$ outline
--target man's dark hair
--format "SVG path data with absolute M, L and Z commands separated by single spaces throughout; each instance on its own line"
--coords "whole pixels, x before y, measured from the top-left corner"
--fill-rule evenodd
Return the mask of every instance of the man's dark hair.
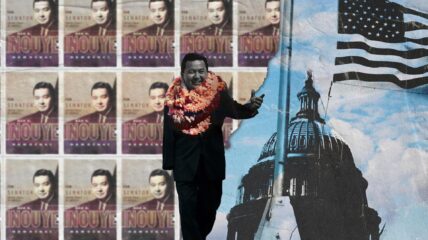
M 266 7 L 268 2 L 280 2 L 280 0 L 266 0 L 265 3 L 265 9 Z
M 161 169 L 155 169 L 149 174 L 149 178 L 148 179 L 150 183 L 150 179 L 155 176 L 163 176 L 167 185 L 166 192 L 166 196 L 174 197 L 173 196 L 173 179 L 170 174 L 166 171 Z
M 170 13 L 172 4 L 171 3 L 169 0 L 149 0 L 148 7 L 150 8 L 151 3 L 154 2 L 164 2 L 166 6 L 168 13 L 168 14 Z
M 200 60 L 204 61 L 206 68 L 207 72 L 208 70 L 208 63 L 206 57 L 203 56 L 203 55 L 196 53 L 187 53 L 183 58 L 181 64 L 181 73 L 184 73 L 185 68 L 188 61 L 193 61 Z
M 41 81 L 43 82 L 38 82 L 33 88 L 33 96 L 35 91 L 35 90 L 45 88 L 47 88 L 52 99 L 55 99 L 56 98 L 55 94 L 55 90 L 52 84 L 47 82 L 45 82 Z
M 52 172 L 52 171 L 45 169 L 40 169 L 36 171 L 33 176 L 33 181 L 34 183 L 34 179 L 39 176 L 48 176 L 49 180 L 52 185 L 55 185 L 55 177 L 53 173 Z
M 94 171 L 91 176 L 91 181 L 92 183 L 92 178 L 98 176 L 106 176 L 110 186 L 113 186 L 114 184 L 113 177 L 110 172 L 110 171 L 103 169 L 98 169 Z
M 149 88 L 149 93 L 150 95 L 150 91 L 153 89 L 164 89 L 165 93 L 166 93 L 169 87 L 170 86 L 166 83 L 162 82 L 154 82 L 154 84 L 153 82 Z
M 91 9 L 92 7 L 94 2 L 106 2 L 110 10 L 114 9 L 113 8 L 113 1 L 111 0 L 91 0 Z
M 49 5 L 51 10 L 50 22 L 55 21 L 53 22 L 57 22 L 58 20 L 58 6 L 57 1 L 51 0 L 33 0 L 33 10 L 35 6 L 36 1 L 37 2 L 48 2 Z
M 93 90 L 102 88 L 106 89 L 108 94 L 110 98 L 114 97 L 114 95 L 113 90 L 110 84 L 106 82 L 97 82 L 92 86 L 91 91 L 91 96 Z

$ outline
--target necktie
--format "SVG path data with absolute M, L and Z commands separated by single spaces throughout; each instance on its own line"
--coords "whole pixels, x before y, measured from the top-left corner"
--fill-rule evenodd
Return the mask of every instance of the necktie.
M 48 209 L 48 205 L 50 204 L 47 203 L 42 201 L 41 204 L 40 210 L 43 210 L 41 211 L 46 210 Z
M 98 35 L 100 36 L 104 36 L 106 33 L 106 28 L 102 27 L 99 27 Z
M 98 210 L 105 210 L 106 209 L 106 205 L 108 205 L 104 202 L 100 201 L 99 202 Z
M 278 28 L 274 27 L 273 30 L 273 34 L 271 35 L 275 36 L 278 36 L 279 34 Z
M 105 123 L 107 118 L 105 115 L 99 114 L 99 119 L 98 123 Z

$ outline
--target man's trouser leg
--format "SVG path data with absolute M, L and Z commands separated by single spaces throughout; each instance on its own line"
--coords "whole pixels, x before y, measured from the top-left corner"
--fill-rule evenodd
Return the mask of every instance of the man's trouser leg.
M 200 231 L 204 240 L 209 233 L 210 233 L 213 227 L 216 217 L 216 211 L 220 205 L 222 193 L 222 180 L 211 180 L 201 179 L 198 182 L 199 186 L 198 197 L 198 220 L 200 228 Z
M 200 230 L 200 226 L 198 220 L 198 206 L 198 185 L 196 181 L 192 181 L 186 182 L 176 181 L 176 186 L 179 199 L 179 208 L 181 225 L 183 240 L 203 240 Z

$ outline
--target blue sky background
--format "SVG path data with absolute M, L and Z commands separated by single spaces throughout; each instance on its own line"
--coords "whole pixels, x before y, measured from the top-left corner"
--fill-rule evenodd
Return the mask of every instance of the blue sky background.
M 390 83 L 366 83 L 354 81 L 347 81 L 333 85 L 327 113 L 326 121 L 350 146 L 357 167 L 362 170 L 364 176 L 369 182 L 367 193 L 369 205 L 377 210 L 387 228 L 381 238 L 382 240 L 428 239 L 427 219 L 428 213 L 428 86 L 405 91 Z M 295 0 L 293 40 L 291 110 L 293 117 L 297 110 L 297 93 L 303 86 L 307 70 L 313 70 L 315 88 L 321 93 L 320 113 L 323 117 L 326 113 L 327 95 L 333 74 L 335 72 L 334 59 L 336 53 L 337 29 L 337 0 Z M 241 178 L 256 162 L 264 144 L 277 129 L 278 88 L 280 79 L 281 57 L 277 56 L 270 64 L 267 79 L 256 95 L 266 94 L 264 104 L 256 117 L 243 123 L 231 139 L 232 147 L 226 152 L 227 164 L 227 176 L 223 186 L 224 192 L 215 227 L 210 236 L 214 239 L 226 239 L 227 225 L 226 215 L 235 204 L 237 187 Z M 392 0 L 404 6 L 428 13 L 428 5 L 425 0 Z M 427 30 L 419 33 L 427 37 Z M 284 223 L 293 226 L 294 222 Z

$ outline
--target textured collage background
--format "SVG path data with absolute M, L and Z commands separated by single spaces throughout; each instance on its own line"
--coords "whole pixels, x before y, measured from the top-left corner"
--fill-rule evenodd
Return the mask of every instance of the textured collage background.
M 13 239 L 6 236 L 7 210 L 35 199 L 32 189 L 32 176 L 37 169 L 44 168 L 58 173 L 58 223 L 59 239 L 64 239 L 64 216 L 67 209 L 87 201 L 94 197 L 90 194 L 90 174 L 96 169 L 102 168 L 116 174 L 116 239 L 121 239 L 122 214 L 121 210 L 149 199 L 147 181 L 149 170 L 161 167 L 161 154 L 126 154 L 123 150 L 123 122 L 150 112 L 147 93 L 150 83 L 157 81 L 169 83 L 180 74 L 179 62 L 183 52 L 183 39 L 191 33 L 210 24 L 205 12 L 196 9 L 206 9 L 207 1 L 195 0 L 174 1 L 174 17 L 175 27 L 173 36 L 168 39 L 174 41 L 170 52 L 149 57 L 157 59 L 144 66 L 140 66 L 139 56 L 129 56 L 124 53 L 125 45 L 122 37 L 150 24 L 147 8 L 148 0 L 136 1 L 120 0 L 116 2 L 116 35 L 109 37 L 115 41 L 116 51 L 109 52 L 109 57 L 116 58 L 116 63 L 108 62 L 94 63 L 93 59 L 85 63 L 67 63 L 67 54 L 66 37 L 72 32 L 91 25 L 89 0 L 59 0 L 58 43 L 58 66 L 53 62 L 42 63 L 21 57 L 19 64 L 11 64 L 6 53 L 8 36 L 34 25 L 35 21 L 32 17 L 32 0 L 21 1 L 1 0 L 1 7 L 1 139 L 1 239 Z M 258 89 L 262 84 L 267 74 L 267 62 L 274 54 L 276 49 L 265 54 L 256 53 L 243 56 L 239 53 L 239 36 L 269 24 L 262 12 L 255 10 L 264 8 L 264 1 L 239 1 L 231 2 L 231 29 L 227 37 L 217 37 L 223 45 L 231 51 L 227 54 L 216 54 L 204 53 L 209 58 L 211 70 L 219 74 L 228 84 L 234 99 L 242 103 L 249 100 L 251 89 Z M 40 81 L 50 82 L 58 90 L 58 154 L 27 153 L 11 152 L 6 149 L 7 124 L 34 112 L 32 93 L 33 86 Z M 116 88 L 116 122 L 111 125 L 116 128 L 110 154 L 90 154 L 68 153 L 64 145 L 65 123 L 93 111 L 90 105 L 90 88 L 96 81 L 105 81 Z M 227 121 L 225 133 L 229 136 L 231 129 L 238 129 L 239 121 Z M 175 208 L 175 240 L 179 235 L 178 209 Z M 248 65 L 242 64 L 241 57 L 254 58 Z M 132 57 L 138 59 L 131 64 L 128 60 Z M 161 56 L 169 57 L 170 61 L 162 60 Z M 275 41 L 277 46 L 279 38 L 276 34 Z M 16 228 L 23 233 L 25 229 Z M 137 63 L 133 68 L 128 65 Z M 228 60 L 214 60 L 223 58 Z

